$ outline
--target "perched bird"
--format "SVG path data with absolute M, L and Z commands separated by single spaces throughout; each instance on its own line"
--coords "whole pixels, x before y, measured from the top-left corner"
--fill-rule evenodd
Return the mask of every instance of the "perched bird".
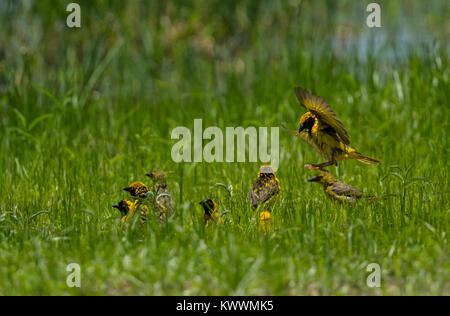
M 363 192 L 358 189 L 344 183 L 336 179 L 330 172 L 326 171 L 322 171 L 314 177 L 309 179 L 308 182 L 316 182 L 322 185 L 325 193 L 331 200 L 339 202 L 344 202 L 354 204 L 363 196 Z
M 121 215 L 121 222 L 123 223 L 128 222 L 129 219 L 134 215 L 136 208 L 136 201 L 132 202 L 127 200 L 121 200 L 120 202 L 112 206 L 112 207 L 117 209 L 120 211 Z
M 120 211 L 121 215 L 121 223 L 126 223 L 133 217 L 135 213 L 139 210 L 140 218 L 140 222 L 142 223 L 146 222 L 149 215 L 149 210 L 147 206 L 141 203 L 137 200 L 133 202 L 126 200 L 121 200 L 120 202 L 112 206 L 112 207 L 117 209 Z
M 263 165 L 259 170 L 257 179 L 253 182 L 252 187 L 249 192 L 249 196 L 251 200 L 252 206 L 255 209 L 260 204 L 265 207 L 270 207 L 272 202 L 276 199 L 280 191 L 280 182 L 275 173 L 273 169 L 270 165 Z
M 175 204 L 173 196 L 171 194 L 166 181 L 166 177 L 167 177 L 165 172 L 160 170 L 154 170 L 146 174 L 146 175 L 152 179 L 154 184 L 153 189 L 157 205 L 158 203 L 160 208 L 161 206 L 164 210 L 169 212 L 170 216 L 173 216 L 174 212 L 174 206 Z
M 131 196 L 141 198 L 145 198 L 147 193 L 149 192 L 148 188 L 144 183 L 137 181 L 132 183 L 129 186 L 123 189 L 131 194 Z
M 259 215 L 259 221 L 258 230 L 261 232 L 265 233 L 269 233 L 273 231 L 273 225 L 272 220 L 271 213 L 267 211 L 261 211 Z
M 134 208 L 134 202 L 133 202 L 126 200 L 121 200 L 121 201 L 111 207 L 118 209 L 120 211 L 121 215 L 121 219 L 124 219 L 127 215 L 129 213 L 130 209 Z
M 219 223 L 223 223 L 223 218 L 220 216 L 217 203 L 213 200 L 209 199 L 206 199 L 200 202 L 205 212 L 204 215 L 204 224 L 206 225 L 210 222 L 214 222 L 218 221 Z
M 328 162 L 305 165 L 310 169 L 321 169 L 346 159 L 355 159 L 360 162 L 369 165 L 380 163 L 378 159 L 363 155 L 350 146 L 349 136 L 342 123 L 325 100 L 297 86 L 295 92 L 300 104 L 308 110 L 300 119 L 300 125 L 298 131 L 288 129 L 283 126 L 281 126 L 294 134 L 298 136 L 304 141 L 313 146 L 324 158 L 328 159 Z

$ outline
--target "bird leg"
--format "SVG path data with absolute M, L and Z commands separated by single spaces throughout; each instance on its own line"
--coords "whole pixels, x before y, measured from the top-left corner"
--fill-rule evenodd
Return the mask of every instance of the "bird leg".
M 325 170 L 322 168 L 330 166 L 336 163 L 335 162 L 333 159 L 332 161 L 330 161 L 318 164 L 306 164 L 305 167 L 306 167 L 310 170 Z

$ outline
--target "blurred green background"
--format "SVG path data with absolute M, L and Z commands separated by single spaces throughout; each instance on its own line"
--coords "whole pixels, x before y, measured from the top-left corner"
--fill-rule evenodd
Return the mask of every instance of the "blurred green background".
M 450 6 L 447 1 L 380 1 L 382 29 L 366 27 L 366 1 L 80 1 L 82 28 L 67 28 L 66 23 L 68 1 L 0 1 L 0 6 L 0 294 L 86 294 L 215 295 L 432 294 L 449 294 L 449 263 L 447 235 L 449 230 L 449 98 Z M 273 215 L 276 230 L 267 236 L 257 231 L 257 218 L 248 205 L 247 192 L 260 164 L 254 163 L 175 164 L 171 159 L 171 130 L 179 125 L 193 128 L 193 119 L 203 118 L 203 126 L 278 126 L 283 123 L 294 129 L 303 110 L 293 94 L 294 85 L 306 88 L 327 99 L 348 130 L 353 144 L 362 153 L 382 159 L 381 165 L 369 168 L 347 160 L 332 170 L 340 179 L 373 195 L 395 194 L 393 198 L 374 204 L 363 202 L 353 209 L 328 202 L 320 188 L 305 182 L 312 175 L 302 165 L 323 159 L 308 146 L 280 130 L 280 162 L 279 175 L 283 191 Z M 177 216 L 163 228 L 151 223 L 146 233 L 135 227 L 117 230 L 118 213 L 109 206 L 128 196 L 121 189 L 134 180 L 146 181 L 144 173 L 157 167 L 169 171 L 169 183 L 177 201 Z M 204 230 L 198 201 L 211 196 L 229 213 L 225 226 Z M 381 289 L 367 288 L 365 267 L 371 262 L 381 263 L 383 278 Z M 82 288 L 67 288 L 65 266 L 72 261 L 82 266 Z M 219 188 L 211 188 L 216 182 L 234 186 L 232 196 Z

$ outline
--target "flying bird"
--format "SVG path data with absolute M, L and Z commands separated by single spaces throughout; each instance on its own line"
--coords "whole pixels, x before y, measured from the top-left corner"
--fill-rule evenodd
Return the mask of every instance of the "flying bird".
M 320 164 L 310 164 L 306 165 L 310 170 L 317 169 L 321 170 L 325 167 L 335 164 L 339 161 L 347 159 L 355 159 L 360 162 L 369 165 L 380 163 L 378 159 L 363 155 L 350 146 L 350 142 L 348 134 L 342 123 L 325 100 L 297 86 L 295 90 L 297 98 L 302 106 L 309 110 L 300 117 L 300 125 L 298 131 L 289 129 L 282 125 L 282 127 L 293 133 L 312 146 L 328 161 Z

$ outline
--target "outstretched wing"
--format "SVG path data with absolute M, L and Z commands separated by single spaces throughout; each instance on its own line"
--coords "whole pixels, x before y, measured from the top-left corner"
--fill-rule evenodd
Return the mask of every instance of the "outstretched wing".
M 332 186 L 332 191 L 336 194 L 341 196 L 345 196 L 359 198 L 364 194 L 360 190 L 351 186 L 341 182 L 337 182 Z
M 315 148 L 317 152 L 327 159 L 331 159 L 328 156 L 317 143 L 313 140 L 308 131 L 304 130 L 301 132 L 295 131 L 297 130 L 292 130 L 281 124 L 281 127 L 300 138 L 304 141 L 310 145 L 314 148 Z
M 311 93 L 310 92 L 299 87 L 295 87 L 295 92 L 300 104 L 312 113 L 316 115 L 320 120 L 334 129 L 341 139 L 344 144 L 349 145 L 350 143 L 348 134 L 343 124 L 339 119 L 331 108 L 324 99 Z

